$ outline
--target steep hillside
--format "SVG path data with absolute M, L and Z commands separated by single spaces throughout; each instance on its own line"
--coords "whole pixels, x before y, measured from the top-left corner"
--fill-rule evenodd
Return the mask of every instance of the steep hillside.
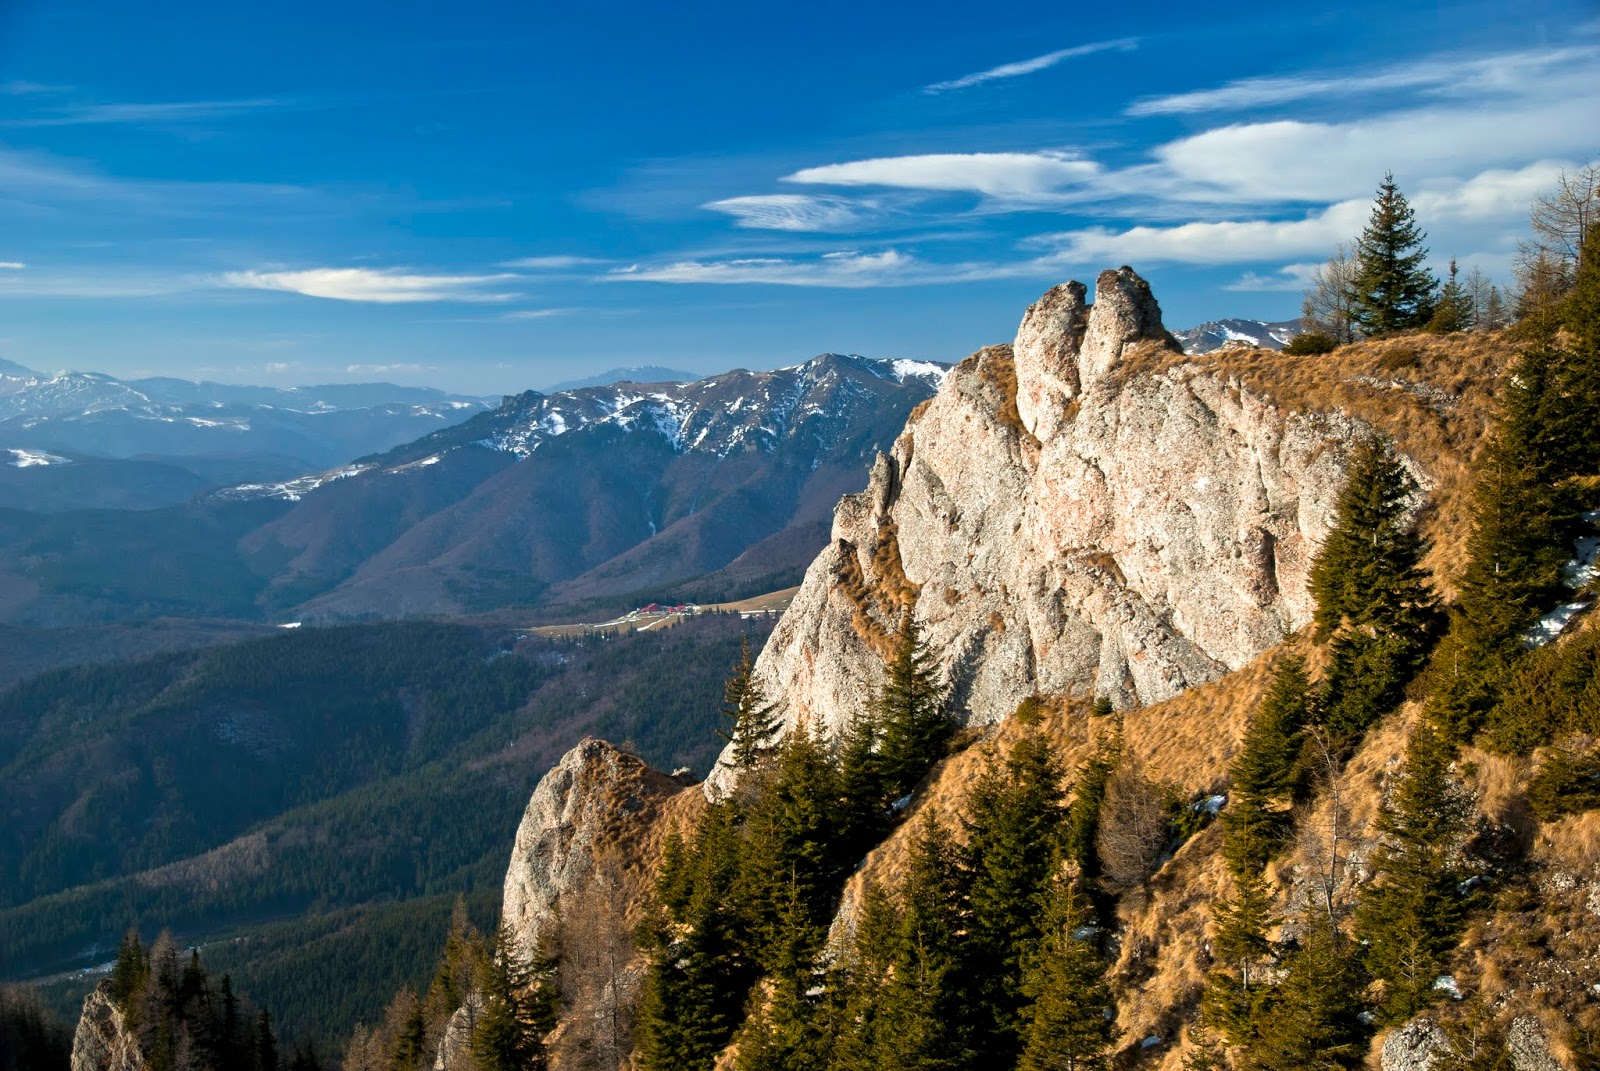
M 1600 627 L 1591 614 L 1600 516 L 1588 397 L 1563 386 L 1594 362 L 1580 327 L 1541 352 L 1505 335 L 1392 337 L 1309 359 L 1235 348 L 1195 360 L 1176 352 L 1144 283 L 1126 269 L 1101 275 L 1092 308 L 1077 283 L 1057 288 L 1029 310 L 1014 347 L 986 349 L 958 367 L 876 466 L 868 490 L 839 504 L 833 536 L 749 677 L 729 685 L 770 759 L 738 757 L 739 732 L 707 785 L 681 789 L 592 740 L 571 753 L 533 796 L 506 875 L 505 919 L 522 952 L 559 940 L 563 989 L 575 1011 L 548 1040 L 564 1066 L 810 1067 L 817 1052 L 848 1068 L 859 1051 L 939 1053 L 955 1066 L 981 1066 L 972 1038 L 1003 1045 L 1103 1046 L 1114 1068 L 1438 1067 L 1585 1068 L 1600 1051 L 1593 982 L 1600 942 L 1594 687 Z M 1483 557 L 1485 538 L 1516 540 L 1516 527 L 1483 535 L 1487 510 L 1562 509 L 1533 550 L 1555 580 L 1500 624 L 1499 648 L 1486 645 L 1485 583 L 1526 566 Z M 1394 595 L 1381 563 L 1314 586 L 1312 562 L 1342 539 L 1372 550 L 1416 532 L 1407 596 Z M 1483 474 L 1526 440 L 1572 452 L 1526 463 L 1560 486 L 1510 492 Z M 1532 392 L 1535 371 L 1550 385 L 1538 420 L 1494 423 L 1500 391 Z M 1327 616 L 1342 592 L 1375 584 L 1394 617 Z M 1427 663 L 1441 632 L 1420 560 L 1431 566 L 1456 622 Z M 919 702 L 953 717 L 948 743 L 918 718 Z M 1413 663 L 1372 661 L 1373 643 L 1412 645 Z M 1352 520 L 1372 494 L 1384 502 L 1368 528 Z M 776 735 L 762 727 L 764 696 L 776 702 Z

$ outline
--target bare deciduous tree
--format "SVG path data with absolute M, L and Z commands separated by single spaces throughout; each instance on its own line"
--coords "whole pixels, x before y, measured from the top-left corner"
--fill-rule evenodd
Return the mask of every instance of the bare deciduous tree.
M 1342 907 L 1340 892 L 1345 872 L 1348 833 L 1339 782 L 1341 764 L 1337 751 L 1322 728 L 1313 728 L 1307 732 L 1307 749 L 1327 812 L 1324 817 L 1314 810 L 1304 815 L 1300 823 L 1300 850 L 1313 864 L 1312 879 L 1330 923 L 1336 924 Z
M 1169 831 L 1160 788 L 1144 777 L 1138 765 L 1125 760 L 1107 783 L 1096 847 L 1101 862 L 1103 879 L 1109 892 L 1125 893 L 1140 887 L 1157 869 L 1168 846 Z
M 1339 243 L 1327 261 L 1313 272 L 1308 289 L 1304 293 L 1302 307 L 1302 327 L 1303 331 L 1325 334 L 1342 344 L 1354 341 L 1354 287 L 1356 263 L 1345 243 Z
M 570 897 L 560 921 L 560 973 L 566 1024 L 556 1041 L 559 1066 L 586 1071 L 614 1071 L 624 1065 L 632 1048 L 632 1030 L 641 976 L 627 918 L 628 905 L 635 890 L 614 859 L 598 864 L 594 875 L 578 897 Z
M 1518 313 L 1524 315 L 1539 311 L 1566 292 L 1572 284 L 1583 238 L 1600 220 L 1600 161 L 1572 171 L 1561 171 L 1553 191 L 1535 196 L 1530 211 L 1531 238 L 1519 242 L 1515 266 Z

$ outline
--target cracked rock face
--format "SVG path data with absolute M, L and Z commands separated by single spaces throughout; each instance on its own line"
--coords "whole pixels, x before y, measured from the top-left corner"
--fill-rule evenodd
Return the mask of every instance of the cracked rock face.
M 543 778 L 530 799 L 518 829 L 504 887 L 502 919 L 511 928 L 526 956 L 535 953 L 564 902 L 581 893 L 595 874 L 599 858 L 647 828 L 663 801 L 682 790 L 681 784 L 605 742 L 589 739 L 576 746 Z
M 1201 364 L 1157 360 L 1177 353 L 1146 282 L 1125 268 L 1100 274 L 1093 306 L 1080 283 L 1057 285 L 1026 311 L 1014 346 L 983 350 L 958 366 L 875 467 L 867 490 L 839 502 L 829 545 L 813 563 L 798 594 L 759 659 L 756 675 L 787 721 L 836 735 L 868 702 L 881 680 L 883 655 L 904 611 L 914 614 L 969 725 L 1005 718 L 1030 693 L 1103 694 L 1120 707 L 1158 701 L 1244 665 L 1311 619 L 1308 569 L 1331 523 L 1349 449 L 1366 427 L 1343 415 L 1289 413 Z M 720 766 L 707 784 L 712 794 L 725 789 L 730 774 Z
M 1384 1042 L 1381 1053 L 1381 1071 L 1431 1071 L 1443 1056 L 1451 1051 L 1448 1039 L 1442 1030 L 1428 1017 L 1418 1017 L 1391 1032 Z
M 126 1028 L 123 1015 L 106 993 L 105 982 L 85 998 L 82 1012 L 74 1034 L 70 1063 L 72 1071 L 143 1071 L 145 1064 L 135 1035 Z

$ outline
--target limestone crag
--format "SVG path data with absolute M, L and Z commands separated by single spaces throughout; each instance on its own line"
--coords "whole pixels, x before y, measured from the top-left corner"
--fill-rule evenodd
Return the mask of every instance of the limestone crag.
M 1430 1017 L 1420 1016 L 1394 1030 L 1384 1039 L 1381 1050 L 1381 1071 L 1431 1071 L 1451 1050 L 1447 1036 Z
M 572 749 L 541 781 L 531 798 L 518 829 L 505 881 L 502 920 L 510 926 L 525 954 L 532 955 L 569 899 L 583 892 L 599 871 L 604 857 L 637 860 L 644 854 L 628 841 L 649 828 L 662 802 L 683 789 L 681 784 L 603 741 L 587 739 Z
M 71 1071 L 142 1071 L 145 1063 L 135 1035 L 126 1028 L 123 1014 L 109 998 L 107 983 L 103 982 L 85 998 L 83 1009 L 74 1034 L 71 1057 Z
M 452 1014 L 441 1037 L 433 1065 L 434 1071 L 475 1071 L 476 1065 L 471 1049 L 472 1033 L 483 1006 L 482 995 L 474 991 L 469 993 L 464 1004 Z
M 1100 694 L 1120 707 L 1158 701 L 1244 665 L 1311 619 L 1308 568 L 1329 526 L 1350 447 L 1368 428 L 1344 413 L 1289 412 L 1204 363 L 1183 360 L 1145 280 L 1126 268 L 1100 274 L 1092 306 L 1081 283 L 1057 285 L 1026 311 L 1013 346 L 988 348 L 961 362 L 874 468 L 867 490 L 840 501 L 829 545 L 811 565 L 800 591 L 759 659 L 756 677 L 787 719 L 834 735 L 864 706 L 880 682 L 882 661 L 904 612 L 914 614 L 968 724 L 997 722 L 1028 694 Z M 727 787 L 728 771 L 719 767 L 708 784 L 712 793 Z

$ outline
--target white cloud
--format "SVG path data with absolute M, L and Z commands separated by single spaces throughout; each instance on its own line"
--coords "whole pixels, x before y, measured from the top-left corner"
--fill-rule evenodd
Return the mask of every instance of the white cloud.
M 1176 262 L 1194 264 L 1218 264 L 1270 260 L 1329 249 L 1337 242 L 1359 232 L 1369 214 L 1370 202 L 1351 199 L 1291 221 L 1258 220 L 1195 222 L 1169 227 L 1141 225 L 1121 230 L 1097 227 L 1037 237 L 1030 244 L 1057 247 L 1045 260 L 1066 263 L 1121 263 Z
M 89 103 L 53 105 L 41 114 L 4 120 L 0 125 L 12 127 L 47 127 L 81 125 L 162 125 L 228 117 L 282 106 L 284 102 L 268 98 L 251 99 L 138 103 Z
M 287 374 L 293 366 L 289 363 L 283 362 L 268 362 L 263 366 L 266 373 L 272 375 L 276 375 Z
M 1138 46 L 1138 38 L 1125 38 L 1065 48 L 1029 59 L 1005 64 L 952 80 L 935 83 L 924 87 L 923 92 L 932 94 L 966 88 L 991 81 L 1014 78 L 1050 68 L 1066 60 L 1109 50 L 1130 51 Z
M 22 270 L 26 268 L 26 264 L 18 261 L 0 261 L 0 270 Z
M 224 286 L 289 292 L 336 300 L 373 303 L 406 303 L 436 301 L 480 302 L 508 300 L 516 295 L 484 291 L 484 285 L 516 277 L 505 273 L 489 275 L 429 275 L 358 268 L 320 268 L 300 271 L 242 271 L 225 273 L 220 280 Z
M 995 152 L 928 154 L 878 158 L 807 168 L 783 177 L 784 182 L 840 186 L 877 186 L 934 191 L 971 192 L 1006 201 L 1041 202 L 1055 198 L 1066 188 L 1079 186 L 1095 178 L 1102 171 L 1098 165 L 1073 153 L 1054 151 L 1029 152 Z
M 510 268 L 534 271 L 554 271 L 603 264 L 609 262 L 601 258 L 569 255 L 546 255 L 519 258 L 504 262 L 500 266 Z
M 348 364 L 345 369 L 346 374 L 355 375 L 392 374 L 396 373 L 409 374 L 417 374 L 436 370 L 434 366 L 415 363 L 394 363 L 390 364 Z
M 1481 104 L 1411 110 L 1341 123 L 1308 122 L 1288 120 L 1230 125 L 1168 143 L 1157 150 L 1158 166 L 1128 174 L 1107 176 L 1106 188 L 1128 186 L 1179 199 L 1271 203 L 1335 200 L 1370 192 L 1387 169 L 1395 172 L 1405 189 L 1431 176 L 1460 176 L 1497 166 L 1526 166 L 1526 161 L 1571 157 L 1592 152 L 1592 117 L 1600 112 L 1599 80 L 1585 94 L 1499 106 Z
M 1223 286 L 1222 290 L 1240 292 L 1300 292 L 1310 286 L 1313 273 L 1319 268 L 1320 263 L 1299 263 L 1285 265 L 1268 275 L 1262 275 L 1249 270 L 1232 283 Z
M 506 320 L 540 320 L 569 315 L 582 311 L 576 308 L 542 308 L 540 309 L 527 309 L 508 312 L 499 318 Z
M 611 273 L 613 279 L 673 283 L 754 284 L 856 288 L 897 284 L 915 265 L 914 258 L 893 249 L 878 253 L 841 251 L 806 260 L 769 257 L 679 261 L 652 267 L 634 266 Z
M 1433 58 L 1370 73 L 1255 78 L 1236 81 L 1217 88 L 1163 96 L 1137 101 L 1125 111 L 1130 116 L 1189 114 L 1217 111 L 1237 111 L 1308 100 L 1410 89 L 1430 90 L 1451 95 L 1536 89 L 1553 71 L 1574 66 L 1591 66 L 1600 54 L 1600 49 L 1585 46 L 1517 52 L 1474 58 L 1449 57 Z
M 731 215 L 739 228 L 805 232 L 849 230 L 868 220 L 878 207 L 874 201 L 851 201 L 845 198 L 791 194 L 772 194 L 735 197 L 707 203 L 701 207 Z

